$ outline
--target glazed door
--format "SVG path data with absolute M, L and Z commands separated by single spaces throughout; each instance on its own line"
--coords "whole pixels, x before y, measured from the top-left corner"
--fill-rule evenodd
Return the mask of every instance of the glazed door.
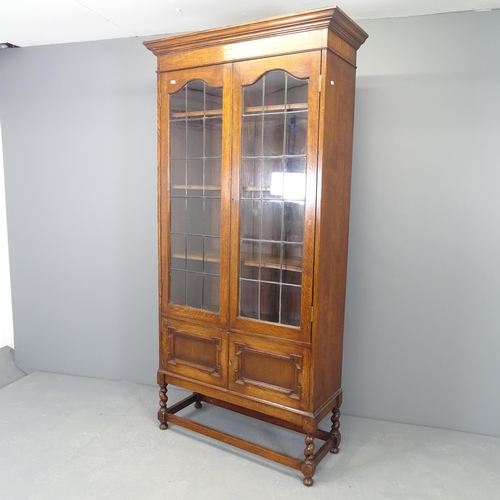
M 168 124 L 168 133 L 160 137 L 160 236 L 161 254 L 160 263 L 162 315 L 201 320 L 226 325 L 228 317 L 228 261 L 229 217 L 223 217 L 229 212 L 230 194 L 230 168 L 229 125 L 231 104 L 230 65 L 223 65 L 160 74 L 160 121 Z
M 310 342 L 315 216 L 319 94 L 320 54 L 315 52 L 233 64 L 233 153 L 231 207 L 231 243 L 230 328 L 303 341 Z

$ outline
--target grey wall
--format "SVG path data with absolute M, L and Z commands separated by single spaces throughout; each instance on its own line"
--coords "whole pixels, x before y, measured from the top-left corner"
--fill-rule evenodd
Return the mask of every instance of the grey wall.
M 371 36 L 359 52 L 357 90 L 348 287 L 343 386 L 345 391 L 344 413 L 495 435 L 500 435 L 500 225 L 500 11 L 372 21 L 361 24 Z
M 137 39 L 122 40 L 39 47 L 1 51 L 0 106 L 4 146 L 7 211 L 12 277 L 16 362 L 25 372 L 40 370 L 135 381 L 154 384 L 157 361 L 156 170 L 156 59 Z
M 370 37 L 359 53 L 359 60 L 344 369 L 344 413 L 470 431 L 500 436 L 500 307 L 500 182 L 499 153 L 500 11 L 362 22 Z M 0 118 L 3 128 L 17 360 L 24 371 L 43 370 L 154 383 L 157 354 L 155 163 L 155 60 L 137 39 L 0 51 Z

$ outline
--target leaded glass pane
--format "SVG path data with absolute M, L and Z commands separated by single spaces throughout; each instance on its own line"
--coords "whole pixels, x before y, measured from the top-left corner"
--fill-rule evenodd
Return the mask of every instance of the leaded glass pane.
M 188 82 L 179 92 L 170 95 L 170 129 L 169 146 L 170 168 L 170 236 L 171 244 L 170 267 L 170 303 L 218 312 L 220 308 L 220 235 L 222 136 L 222 89 L 211 87 L 201 80 Z
M 266 74 L 252 85 L 243 88 L 242 151 L 240 179 L 240 261 L 239 316 L 300 327 L 301 286 L 302 282 L 302 255 L 305 208 L 308 80 L 296 79 L 281 69 Z

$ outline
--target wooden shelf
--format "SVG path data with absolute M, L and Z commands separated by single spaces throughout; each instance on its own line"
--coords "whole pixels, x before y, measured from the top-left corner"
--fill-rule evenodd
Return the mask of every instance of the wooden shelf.
M 171 189 L 184 190 L 182 189 L 193 190 L 203 190 L 203 189 L 207 191 L 219 191 L 221 190 L 221 186 L 211 185 L 173 185 L 172 184 Z
M 265 112 L 295 111 L 306 110 L 308 109 L 308 103 L 294 103 L 296 104 L 291 104 L 283 105 L 285 104 L 262 106 L 252 106 L 244 108 L 244 114 L 253 114 Z M 215 117 L 222 117 L 222 110 L 219 109 L 215 110 L 205 110 L 182 112 L 171 112 L 170 117 L 171 119 L 192 118 Z
M 204 255 L 201 253 L 191 253 L 187 255 L 187 260 L 203 261 L 207 262 L 211 262 L 220 263 L 220 256 L 219 252 L 213 251 L 205 251 Z M 172 253 L 172 258 L 186 259 L 186 255 L 182 253 Z
M 269 187 L 261 188 L 253 186 L 242 186 L 242 191 L 247 192 L 270 192 L 271 188 Z
M 287 271 L 302 272 L 302 260 L 298 258 L 291 258 L 283 259 L 282 266 L 280 264 L 280 258 L 262 254 L 260 262 L 254 255 L 248 254 L 242 254 L 242 265 L 250 267 L 260 267 L 272 269 L 282 269 Z M 220 263 L 220 253 L 213 251 L 205 251 L 204 255 L 201 253 L 190 253 L 187 256 L 187 260 L 203 261 Z M 185 259 L 186 257 L 183 253 L 172 253 L 172 258 Z
M 222 110 L 219 109 L 215 110 L 206 110 L 183 112 L 171 112 L 170 117 L 172 119 L 186 118 L 190 118 L 217 117 L 217 116 L 222 117 Z
M 260 267 L 272 269 L 282 269 L 287 271 L 302 272 L 302 259 L 298 258 L 284 258 L 281 264 L 280 259 L 281 258 L 263 254 L 260 261 L 254 255 L 242 253 L 242 265 L 250 267 Z
M 308 103 L 297 103 L 295 104 L 291 104 L 283 105 L 285 104 L 262 106 L 257 106 L 245 107 L 243 112 L 246 116 L 246 114 L 254 114 L 264 112 L 274 112 L 287 111 L 308 110 Z

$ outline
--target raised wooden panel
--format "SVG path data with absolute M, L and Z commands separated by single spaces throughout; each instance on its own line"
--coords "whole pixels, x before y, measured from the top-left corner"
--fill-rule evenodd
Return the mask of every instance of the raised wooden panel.
M 202 325 L 197 325 L 167 319 L 163 321 L 161 336 L 161 352 L 160 357 L 161 370 L 192 378 L 192 379 L 218 385 L 223 385 L 226 377 L 224 368 L 227 355 L 224 337 L 218 328 Z
M 309 378 L 309 363 L 310 357 L 308 348 L 303 348 L 293 344 L 279 343 L 247 335 L 235 334 L 230 334 L 229 361 L 229 389 L 254 397 L 276 402 L 294 408 L 306 409 L 307 404 L 306 397 Z
M 254 385 L 259 387 L 268 388 L 285 394 L 291 398 L 300 400 L 302 390 L 299 381 L 303 360 L 302 356 L 292 354 L 284 355 L 280 355 L 273 353 L 259 351 L 251 348 L 247 344 L 241 343 L 235 343 L 235 356 L 237 363 L 237 367 L 235 370 L 235 383 L 246 385 Z
M 202 339 L 190 334 L 179 332 L 172 328 L 167 328 L 168 348 L 168 354 L 167 363 L 172 365 L 183 364 L 197 368 L 206 371 L 212 375 L 220 377 L 221 370 L 220 353 L 220 338 L 214 337 L 210 339 Z

